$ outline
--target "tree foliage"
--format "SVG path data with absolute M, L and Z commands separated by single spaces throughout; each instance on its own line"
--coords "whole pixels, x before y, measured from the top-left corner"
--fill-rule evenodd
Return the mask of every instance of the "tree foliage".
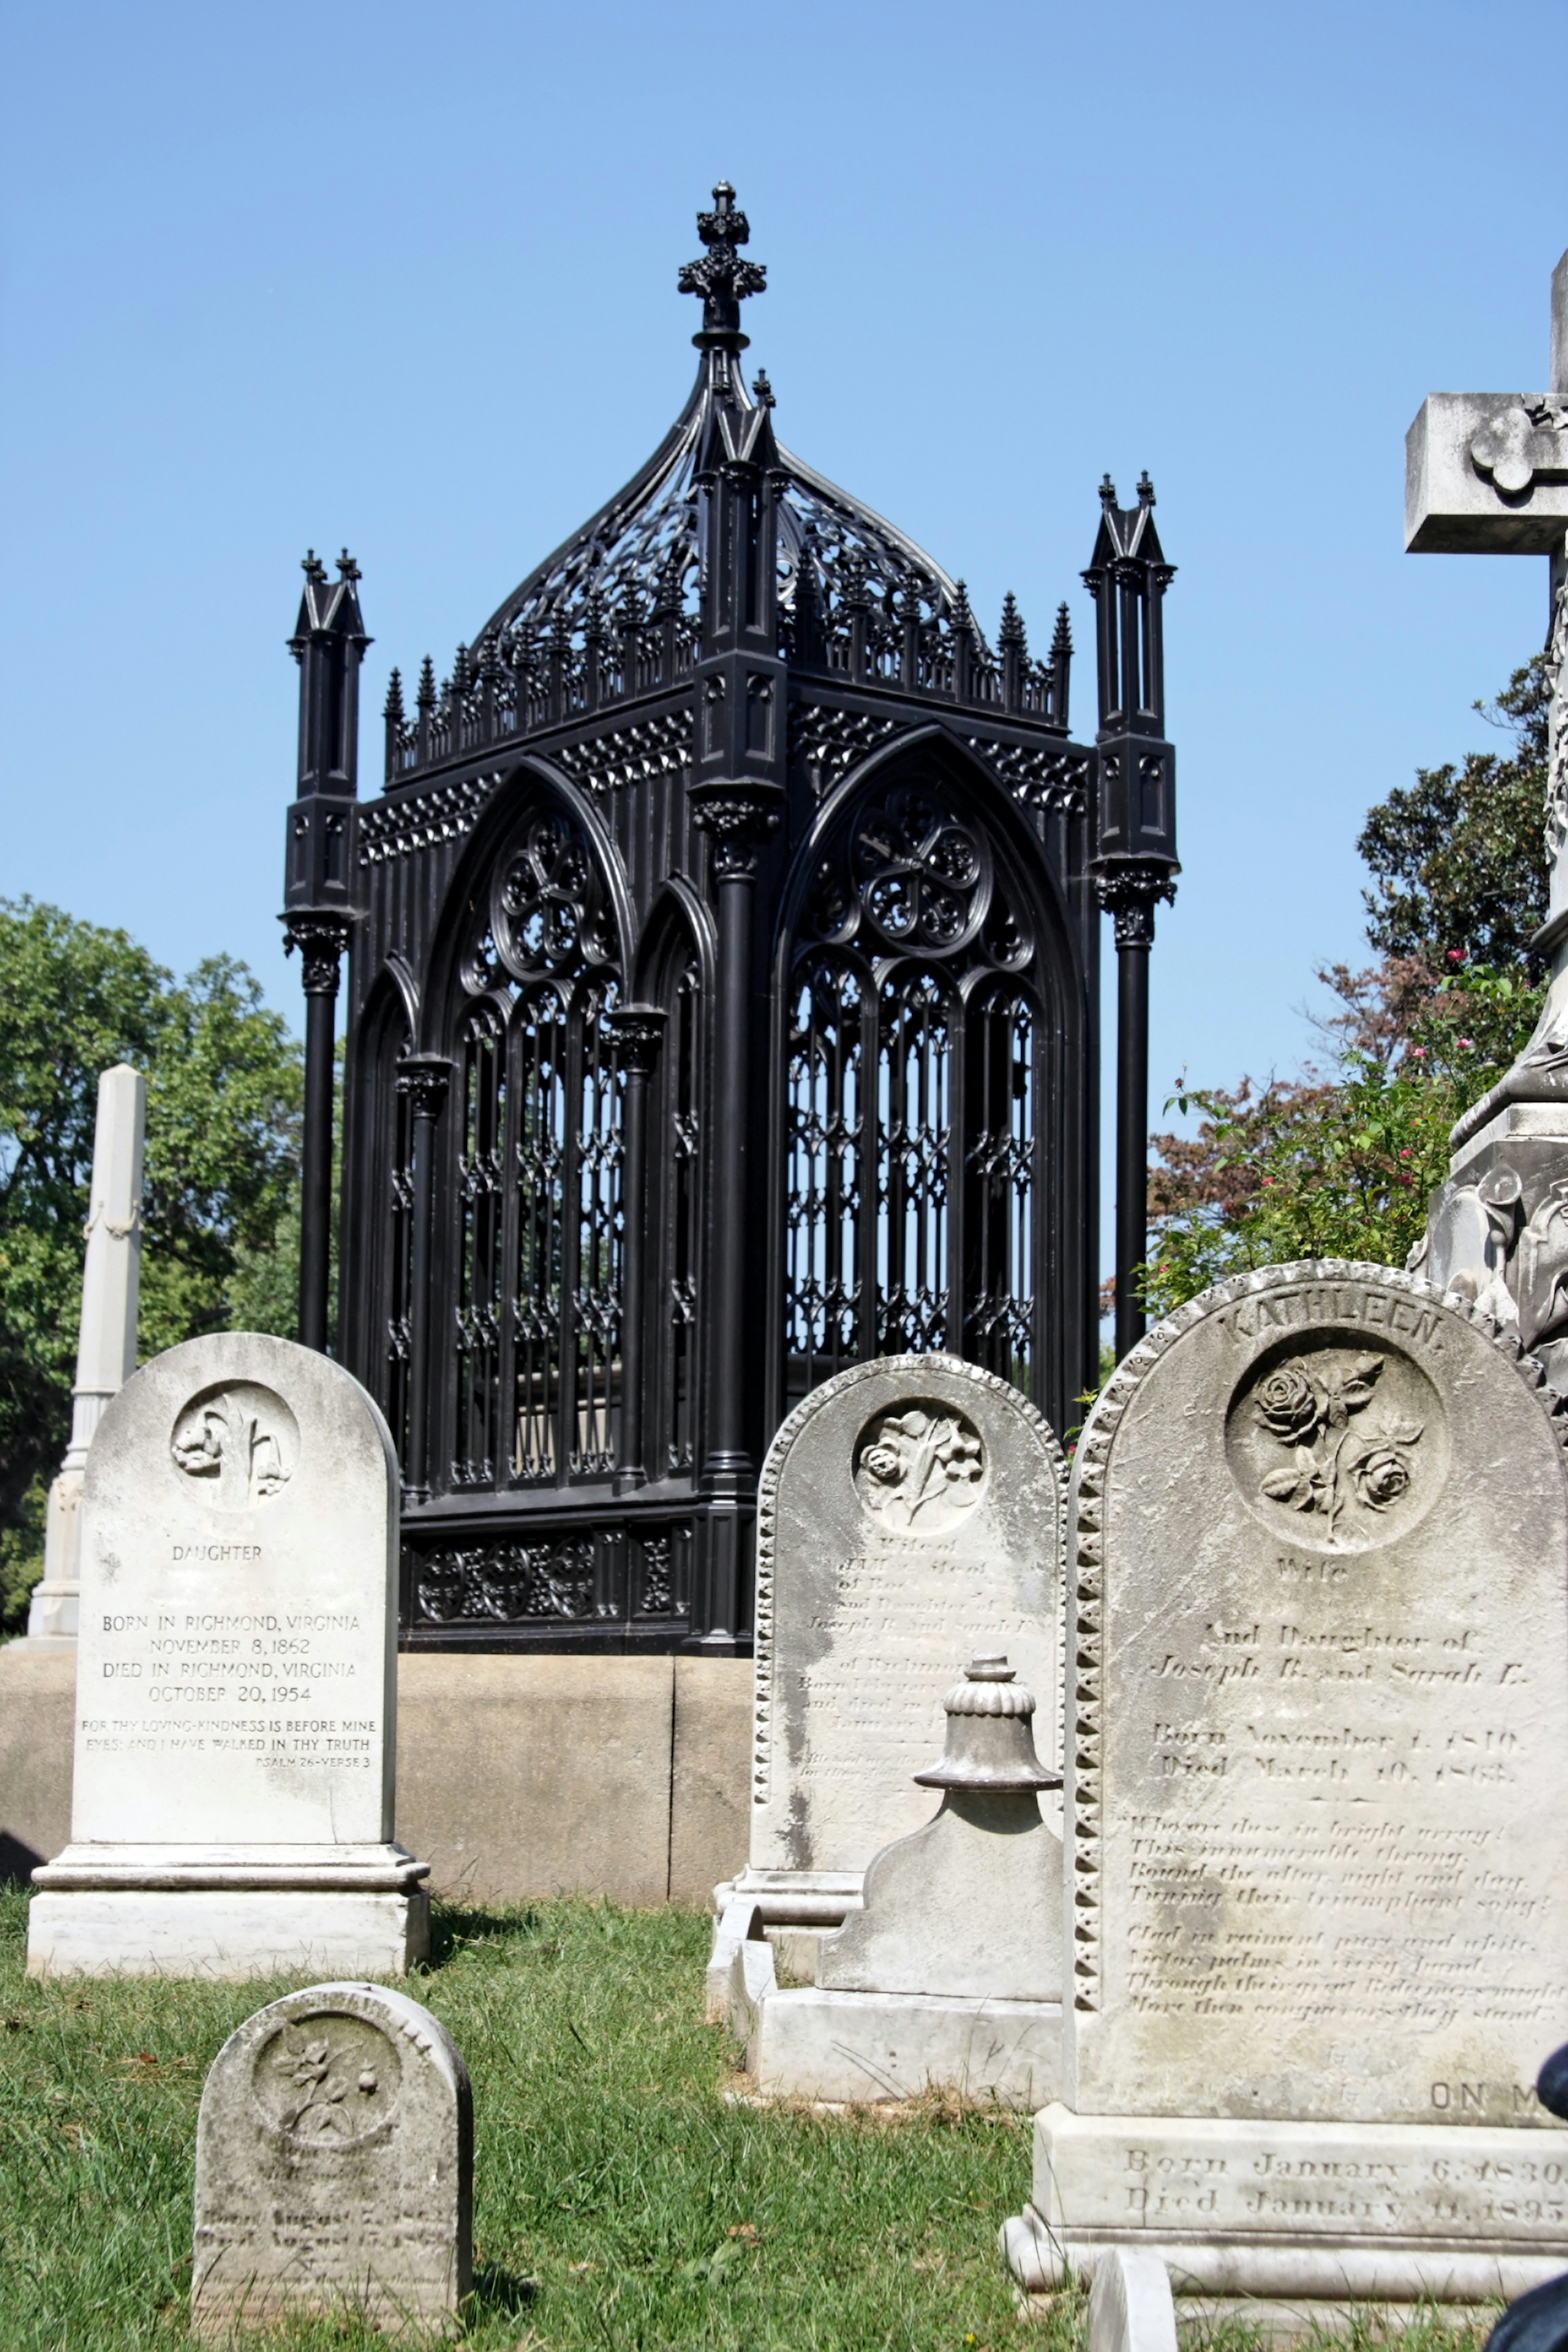
M 1331 1255 L 1400 1265 L 1424 1232 L 1429 1194 L 1447 1178 L 1453 1123 L 1510 1065 L 1532 1031 L 1543 992 L 1528 963 L 1528 941 L 1547 914 L 1543 814 L 1548 688 L 1541 656 L 1515 673 L 1489 714 L 1513 732 L 1512 750 L 1426 771 L 1370 811 L 1358 845 L 1374 879 L 1366 898 L 1369 939 L 1383 961 L 1361 972 L 1339 965 L 1319 973 L 1338 1002 L 1323 1024 L 1328 1063 L 1293 1080 L 1226 1088 L 1180 1087 L 1168 1106 L 1197 1119 L 1194 1132 L 1155 1134 L 1149 1187 L 1150 1252 L 1142 1286 L 1152 1312 L 1165 1313 L 1223 1276 L 1294 1258 Z
M 1531 936 L 1547 919 L 1547 885 L 1544 831 L 1549 683 L 1544 653 L 1516 671 L 1493 706 L 1474 706 L 1515 739 L 1509 753 L 1469 753 L 1460 764 L 1417 771 L 1415 786 L 1396 789 L 1370 811 L 1356 846 L 1373 877 L 1373 889 L 1364 892 L 1370 944 L 1385 956 L 1440 961 L 1454 950 L 1469 964 L 1503 970 L 1523 961 Z
M 1237 1089 L 1184 1089 L 1172 1099 L 1183 1113 L 1199 1115 L 1195 1135 L 1157 1134 L 1150 1186 L 1151 1254 L 1144 1271 L 1144 1295 L 1152 1312 L 1164 1313 L 1226 1275 L 1297 1258 L 1328 1255 L 1401 1265 L 1424 1232 L 1429 1195 L 1447 1176 L 1450 1129 L 1463 1110 L 1502 1074 L 1533 1027 L 1542 992 L 1521 975 L 1480 971 L 1436 982 L 1419 1013 L 1389 1013 L 1386 967 L 1323 976 L 1339 986 L 1349 1020 L 1332 1075 L 1257 1087 L 1246 1079 Z M 1395 1018 L 1406 1023 L 1391 1049 L 1385 1032 Z
M 100 929 L 26 898 L 0 904 L 0 1578 L 6 1589 L 0 1606 L 11 1619 L 38 1565 L 44 1492 L 68 1437 L 99 1075 L 114 1062 L 129 1062 L 148 1075 L 140 1349 L 144 1358 L 186 1337 L 265 1314 L 295 1186 L 300 1102 L 300 1052 L 245 966 L 224 957 L 205 961 L 181 985 L 121 930 Z M 286 1328 L 274 1304 L 269 1328 Z

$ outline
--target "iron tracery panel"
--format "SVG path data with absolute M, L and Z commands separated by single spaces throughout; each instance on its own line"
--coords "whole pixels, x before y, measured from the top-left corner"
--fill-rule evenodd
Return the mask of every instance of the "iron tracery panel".
M 784 1335 L 785 1408 L 846 1364 L 875 1354 L 952 1348 L 985 1361 L 1028 1392 L 1036 1386 L 1039 1300 L 1036 1275 L 1043 1136 L 1036 1113 L 1043 1027 L 1037 992 L 1026 974 L 1035 952 L 1034 929 L 1015 890 L 1002 879 L 987 830 L 934 778 L 873 790 L 842 821 L 819 858 L 792 947 L 784 1073 Z
M 462 962 L 464 992 L 487 991 L 462 1018 L 464 1128 L 459 1141 L 457 1344 L 459 1444 L 452 1467 L 455 1485 L 548 1486 L 613 1473 L 616 1458 L 623 1235 L 621 1087 L 608 1026 L 619 992 L 603 880 L 584 832 L 563 809 L 536 813 L 497 869 L 488 923 Z

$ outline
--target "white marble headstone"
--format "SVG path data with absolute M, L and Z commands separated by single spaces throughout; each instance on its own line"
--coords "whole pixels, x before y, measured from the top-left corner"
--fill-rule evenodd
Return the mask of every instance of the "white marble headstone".
M 1533 1366 L 1411 1276 L 1383 1268 L 1308 1265 L 1278 1268 L 1208 1292 L 1152 1331 L 1103 1391 L 1077 1453 L 1074 1722 L 1067 1801 L 1077 1928 L 1065 2099 L 1079 2113 L 1539 2126 L 1535 2072 L 1568 2032 L 1568 1495 L 1561 1427 Z
M 141 1968 L 202 1969 L 230 1974 L 322 1962 L 384 1972 L 405 1964 L 423 1935 L 422 1866 L 392 1843 L 395 1730 L 396 1466 L 384 1421 L 360 1384 L 324 1356 L 275 1337 L 234 1332 L 191 1340 L 138 1371 L 106 1408 L 85 1472 L 71 1845 L 35 1876 L 28 1961 L 35 1973 Z
M 235 2328 L 263 2328 L 287 2317 L 348 2307 L 388 2333 L 426 2332 L 454 2321 L 471 2279 L 472 2104 L 464 2060 L 437 2018 L 403 1994 L 366 1983 L 331 1983 L 292 1994 L 249 2017 L 221 2049 L 204 2086 L 197 2132 L 192 2327 L 199 2339 L 227 2344 Z
M 979 1368 L 942 1354 L 879 1359 L 850 1369 L 815 1391 L 779 1429 L 760 1485 L 751 1866 L 736 1888 L 763 1876 L 858 1880 L 878 1850 L 920 1827 L 931 1814 L 931 1795 L 911 1779 L 942 1754 L 952 1663 L 981 1650 L 1003 1651 L 1037 1696 L 1036 1741 L 1042 1764 L 1056 1765 L 1060 1708 L 1062 1473 L 1059 1451 L 1046 1422 L 1019 1393 Z

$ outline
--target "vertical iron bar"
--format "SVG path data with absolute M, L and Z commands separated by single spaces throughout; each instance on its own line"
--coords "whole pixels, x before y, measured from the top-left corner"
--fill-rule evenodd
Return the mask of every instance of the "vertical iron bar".
M 1153 933 L 1152 903 L 1117 910 L 1115 923 L 1118 960 L 1118 1071 L 1115 1232 L 1116 1235 L 1115 1345 L 1119 1361 L 1143 1337 L 1147 1318 L 1138 1290 L 1138 1276 L 1147 1254 L 1147 1140 L 1149 1038 L 1149 957 Z
M 718 901 L 718 966 L 714 1038 L 710 1286 L 707 1318 L 707 1450 L 701 1483 L 711 1502 L 708 1517 L 708 1575 L 692 1632 L 712 1647 L 727 1646 L 735 1638 L 741 1616 L 741 1509 L 754 1468 L 746 1444 L 745 1268 L 749 1229 L 747 1140 L 751 1119 L 748 1054 L 752 971 L 752 900 L 759 845 L 780 824 L 784 796 L 781 786 L 719 780 L 689 789 L 693 822 L 710 836 Z
M 308 992 L 300 1276 L 299 1328 L 300 1344 L 324 1353 L 328 1343 L 330 1256 L 332 1171 L 332 1092 L 337 970 L 333 963 L 331 990 L 320 989 Z
M 626 1079 L 623 1126 L 624 1255 L 620 1331 L 621 1373 L 621 1415 L 616 1480 L 617 1493 L 638 1486 L 647 1482 L 644 1427 L 646 1281 L 645 1249 L 651 1171 L 647 1146 L 648 1091 L 667 1018 L 663 1009 L 649 1004 L 633 1004 L 616 1009 L 609 1018 Z M 673 1166 L 668 1179 L 673 1184 Z
M 335 1013 L 342 956 L 349 941 L 351 924 L 345 915 L 304 910 L 284 917 L 286 953 L 300 948 L 306 1004 L 306 1056 L 301 1164 L 301 1208 L 299 1304 L 300 1343 L 325 1353 L 329 1338 L 329 1297 L 333 1160 L 333 1081 Z
M 451 1064 L 436 1056 L 405 1056 L 399 1065 L 398 1084 L 410 1096 L 413 1117 L 413 1187 L 409 1319 L 409 1400 L 407 1458 L 403 1466 L 405 1497 L 413 1503 L 428 1500 L 430 1446 L 429 1428 L 432 1231 L 435 1158 L 438 1119 L 449 1084 Z

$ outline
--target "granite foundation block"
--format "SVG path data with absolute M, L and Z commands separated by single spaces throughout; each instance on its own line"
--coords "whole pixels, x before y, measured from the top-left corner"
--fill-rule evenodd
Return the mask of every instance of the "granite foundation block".
M 432 1864 L 432 1891 L 460 1901 L 518 1902 L 556 1893 L 601 1893 L 620 1903 L 705 1906 L 714 1883 L 738 1869 L 746 1855 L 752 1667 L 747 1659 L 550 1657 L 405 1653 L 398 1660 L 397 1835 Z M 26 1884 L 33 1867 L 62 1852 L 69 1834 L 76 1651 L 45 1654 L 15 1643 L 0 1648 L 0 1876 Z

